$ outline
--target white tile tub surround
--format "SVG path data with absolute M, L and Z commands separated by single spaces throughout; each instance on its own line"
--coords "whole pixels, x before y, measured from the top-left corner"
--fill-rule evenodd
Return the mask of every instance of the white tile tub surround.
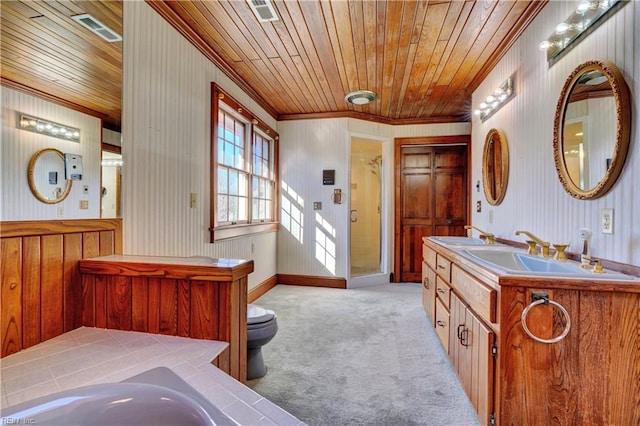
M 209 363 L 229 345 L 225 342 L 202 340 L 182 337 L 159 335 L 138 332 L 82 327 L 4 358 L 0 360 L 1 402 L 2 408 L 57 392 L 91 384 L 118 382 L 156 367 L 168 367 L 222 411 L 226 415 L 241 425 L 303 425 L 301 421 Z

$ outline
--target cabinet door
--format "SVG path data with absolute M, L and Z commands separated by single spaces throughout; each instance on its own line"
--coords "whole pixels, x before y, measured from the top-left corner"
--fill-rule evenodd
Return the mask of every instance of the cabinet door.
M 489 424 L 489 416 L 493 411 L 494 360 L 492 354 L 492 346 L 495 340 L 495 334 L 488 328 L 482 322 L 456 294 L 452 291 L 451 296 L 450 325 L 450 350 L 449 355 L 455 370 L 465 390 L 476 410 L 483 424 Z
M 436 298 L 436 324 L 435 326 L 436 332 L 444 347 L 445 351 L 449 352 L 449 312 L 444 306 L 439 298 Z
M 467 361 L 471 363 L 470 369 L 472 373 L 470 378 L 468 378 L 470 388 L 469 397 L 475 408 L 482 423 L 489 424 L 489 417 L 493 410 L 493 402 L 494 368 L 495 362 L 492 353 L 492 346 L 495 341 L 495 335 L 492 330 L 485 326 L 472 311 L 466 309 L 466 323 L 468 331 L 468 336 L 463 335 L 461 341 L 470 350 L 469 357 Z
M 435 310 L 436 288 L 436 274 L 427 264 L 423 262 L 422 277 L 422 282 L 423 286 L 422 291 L 422 302 L 428 319 L 432 327 L 435 327 Z

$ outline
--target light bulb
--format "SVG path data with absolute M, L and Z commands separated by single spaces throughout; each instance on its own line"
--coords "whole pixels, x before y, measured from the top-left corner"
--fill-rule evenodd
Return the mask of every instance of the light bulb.
M 556 33 L 558 34 L 562 34 L 569 30 L 570 26 L 570 25 L 565 22 L 561 22 L 563 23 L 558 24 L 556 28 Z

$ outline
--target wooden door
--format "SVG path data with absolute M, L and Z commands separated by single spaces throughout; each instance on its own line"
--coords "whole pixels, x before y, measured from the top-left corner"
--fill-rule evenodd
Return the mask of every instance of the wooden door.
M 465 235 L 464 227 L 467 223 L 468 211 L 467 144 L 463 145 L 402 145 L 396 148 L 396 176 L 398 184 L 396 186 L 396 236 L 395 271 L 394 280 L 404 282 L 421 282 L 421 266 L 422 237 L 436 235 Z

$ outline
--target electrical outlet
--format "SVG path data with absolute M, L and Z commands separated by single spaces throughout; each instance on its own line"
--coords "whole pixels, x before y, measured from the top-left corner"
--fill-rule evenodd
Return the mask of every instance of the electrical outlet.
M 481 200 L 478 200 L 476 204 L 476 212 L 480 213 L 482 210 L 482 204 Z
M 601 210 L 601 232 L 605 234 L 613 234 L 614 218 L 614 213 L 613 209 L 609 208 L 605 208 Z
M 313 209 L 316 210 L 322 210 L 322 202 L 316 201 L 314 201 L 313 204 Z
M 89 207 L 89 201 L 87 200 L 80 200 L 79 207 L 81 209 L 88 209 Z

